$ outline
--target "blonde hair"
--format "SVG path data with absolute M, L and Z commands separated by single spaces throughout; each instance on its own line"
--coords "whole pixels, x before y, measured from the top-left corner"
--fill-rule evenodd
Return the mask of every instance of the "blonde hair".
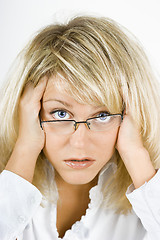
M 0 150 L 1 154 L 0 167 L 0 171 L 3 170 L 13 150 L 18 134 L 18 106 L 20 97 L 27 82 L 31 81 L 36 85 L 43 76 L 60 75 L 63 81 L 65 81 L 69 92 L 78 102 L 96 105 L 105 105 L 113 113 L 122 112 L 126 101 L 128 105 L 133 118 L 140 127 L 144 145 L 148 151 L 155 168 L 159 168 L 160 164 L 160 150 L 159 145 L 160 141 L 159 122 L 159 115 L 160 111 L 159 100 L 159 87 L 146 56 L 136 38 L 124 28 L 111 19 L 82 16 L 72 19 L 66 24 L 56 24 L 48 26 L 39 32 L 20 54 L 9 79 L 2 91 L 0 111 Z M 131 207 L 125 196 L 126 189 L 131 182 L 130 177 L 117 151 L 115 151 L 113 158 L 115 158 L 117 163 L 117 170 L 115 174 L 110 177 L 107 183 L 107 189 L 104 185 L 104 202 L 108 207 L 113 209 L 117 212 L 126 213 Z M 46 190 L 53 187 L 53 176 L 54 170 L 42 152 L 38 158 L 33 183 L 44 195 L 48 194 Z

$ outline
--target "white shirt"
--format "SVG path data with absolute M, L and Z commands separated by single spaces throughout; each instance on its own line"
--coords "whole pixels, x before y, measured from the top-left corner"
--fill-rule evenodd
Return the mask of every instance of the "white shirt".
M 72 228 L 65 233 L 63 240 L 156 240 L 160 239 L 160 169 L 150 181 L 134 191 L 132 188 L 134 186 L 130 186 L 126 195 L 132 205 L 134 210 L 129 214 L 127 216 L 114 214 L 111 210 L 106 210 L 101 206 L 102 200 L 102 194 L 100 190 L 101 185 L 109 173 L 109 168 L 100 174 L 98 185 L 94 187 L 90 190 L 90 202 L 87 210 L 85 216 L 82 216 L 81 220 L 73 224 Z M 56 204 L 51 204 L 45 200 L 38 189 L 26 180 L 15 174 L 9 171 L 5 170 L 0 174 L 0 240 L 56 240 L 60 239 L 56 227 Z M 40 206 L 43 201 L 44 207 Z

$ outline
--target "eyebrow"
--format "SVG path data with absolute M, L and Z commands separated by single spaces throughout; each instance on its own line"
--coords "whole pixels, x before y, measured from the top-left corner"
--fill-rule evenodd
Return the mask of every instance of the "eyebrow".
M 43 103 L 50 102 L 48 101 L 53 101 L 58 102 L 64 105 L 65 106 L 69 107 L 73 107 L 73 106 L 65 101 L 58 99 L 50 99 L 43 101 Z
M 74 108 L 72 107 L 74 106 L 69 103 L 63 100 L 58 99 L 54 98 L 56 99 L 48 99 L 42 102 L 44 103 L 52 101 L 58 102 L 67 107 Z M 93 106 L 93 108 L 97 109 L 105 107 L 106 106 Z

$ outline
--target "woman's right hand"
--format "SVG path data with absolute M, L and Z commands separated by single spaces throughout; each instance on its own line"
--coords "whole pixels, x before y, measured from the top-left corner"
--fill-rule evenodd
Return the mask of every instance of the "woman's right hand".
M 28 181 L 32 183 L 36 162 L 39 154 L 43 148 L 45 141 L 45 134 L 40 126 L 39 118 L 39 114 L 41 107 L 41 100 L 43 96 L 47 83 L 47 77 L 43 77 L 35 88 L 32 83 L 27 84 L 20 99 L 19 108 L 19 129 L 18 138 L 12 153 L 5 168 L 6 170 L 11 171 L 22 177 Z
M 41 129 L 39 119 L 39 114 L 41 106 L 41 100 L 43 96 L 47 83 L 47 77 L 43 77 L 40 81 L 35 88 L 32 82 L 28 83 L 25 88 L 21 97 L 19 105 L 19 132 L 17 141 L 20 145 L 20 143 L 25 144 L 26 148 L 30 151 L 34 153 L 35 151 L 38 155 L 39 154 L 43 148 L 45 140 L 45 135 L 43 130 Z

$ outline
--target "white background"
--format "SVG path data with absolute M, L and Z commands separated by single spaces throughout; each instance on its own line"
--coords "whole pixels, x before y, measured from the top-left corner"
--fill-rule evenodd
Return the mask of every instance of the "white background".
M 19 51 L 24 47 L 27 42 L 39 28 L 56 21 L 63 22 L 73 16 L 83 14 L 91 14 L 97 16 L 103 16 L 110 17 L 122 24 L 138 37 L 145 49 L 156 70 L 159 71 L 160 65 L 160 0 L 79 0 L 81 1 L 73 0 L 0 0 L 0 74 L 0 84 L 4 81 L 8 70 Z

